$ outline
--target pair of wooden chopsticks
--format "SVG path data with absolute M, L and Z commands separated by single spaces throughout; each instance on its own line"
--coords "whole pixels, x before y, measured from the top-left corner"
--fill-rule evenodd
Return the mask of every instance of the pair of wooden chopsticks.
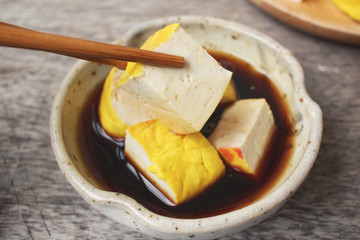
M 21 27 L 0 21 L 0 46 L 21 48 L 44 51 L 87 60 L 115 66 L 124 70 L 128 62 L 138 62 L 150 65 L 168 67 L 176 67 L 181 68 L 184 64 L 184 59 L 183 57 L 166 54 L 134 48 L 111 44 L 104 43 L 81 39 L 41 32 Z

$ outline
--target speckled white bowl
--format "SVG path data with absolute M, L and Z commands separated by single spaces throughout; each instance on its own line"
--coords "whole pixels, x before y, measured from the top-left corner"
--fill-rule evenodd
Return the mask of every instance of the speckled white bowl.
M 193 36 L 197 41 L 208 49 L 217 50 L 230 53 L 243 59 L 253 65 L 257 70 L 266 74 L 274 83 L 282 94 L 286 95 L 285 99 L 289 104 L 296 128 L 296 148 L 288 168 L 276 185 L 267 194 L 257 201 L 241 209 L 213 217 L 198 219 L 175 219 L 156 214 L 148 210 L 131 198 L 122 194 L 102 190 L 89 173 L 80 155 L 76 132 L 80 112 L 91 92 L 101 84 L 111 67 L 84 61 L 78 62 L 66 77 L 54 101 L 51 114 L 51 139 L 56 158 L 61 169 L 65 176 L 71 184 L 86 201 L 105 215 L 118 222 L 146 234 L 165 239 L 210 239 L 232 234 L 246 229 L 263 220 L 280 208 L 298 188 L 305 178 L 313 165 L 319 149 L 322 133 L 322 114 L 319 106 L 310 99 L 304 87 L 304 76 L 301 66 L 290 52 L 270 38 L 248 27 L 236 23 L 214 18 L 206 17 L 188 16 L 184 17 L 171 17 L 154 20 L 135 27 L 129 31 L 121 38 L 124 45 L 139 47 L 147 36 L 167 24 L 174 22 L 180 22 L 183 28 Z

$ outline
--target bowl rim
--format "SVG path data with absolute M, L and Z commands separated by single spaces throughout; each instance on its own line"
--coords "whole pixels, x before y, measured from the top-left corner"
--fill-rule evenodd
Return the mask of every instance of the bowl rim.
M 251 204 L 237 210 L 222 214 L 205 218 L 187 219 L 169 217 L 157 214 L 149 210 L 135 200 L 125 195 L 98 189 L 91 184 L 79 173 L 75 167 L 68 164 L 71 160 L 70 156 L 67 152 L 63 137 L 62 122 L 63 111 L 65 103 L 65 99 L 69 90 L 69 86 L 75 82 L 76 77 L 81 70 L 87 68 L 92 63 L 81 60 L 77 62 L 66 76 L 60 87 L 56 95 L 51 109 L 50 122 L 50 130 L 51 142 L 56 159 L 61 170 L 70 183 L 87 202 L 95 202 L 101 206 L 110 206 L 119 207 L 126 211 L 145 225 L 154 230 L 165 233 L 174 233 L 174 227 L 170 224 L 160 224 L 170 221 L 179 226 L 176 234 L 189 234 L 227 229 L 237 226 L 281 207 L 294 193 L 306 178 L 314 163 L 319 150 L 322 136 L 323 125 L 322 120 L 322 112 L 318 104 L 313 101 L 308 94 L 305 88 L 304 79 L 304 74 L 301 66 L 292 53 L 270 37 L 256 30 L 242 24 L 214 17 L 198 16 L 174 16 L 151 20 L 135 26 L 125 33 L 121 39 L 127 39 L 137 33 L 150 27 L 159 26 L 172 22 L 179 21 L 184 24 L 197 24 L 201 23 L 212 24 L 238 31 L 244 32 L 251 37 L 273 49 L 280 52 L 283 56 L 285 61 L 289 63 L 291 72 L 295 72 L 294 77 L 294 87 L 297 88 L 297 92 L 310 112 L 309 117 L 314 126 L 315 131 L 311 131 L 309 137 L 310 144 L 307 144 L 301 160 L 287 179 L 275 189 L 271 190 L 266 196 Z M 107 202 L 111 199 L 111 203 Z

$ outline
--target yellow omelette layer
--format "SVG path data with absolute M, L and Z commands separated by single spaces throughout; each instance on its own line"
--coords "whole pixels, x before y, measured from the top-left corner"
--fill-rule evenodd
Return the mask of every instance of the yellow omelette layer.
M 114 86 L 116 68 L 112 68 L 105 81 L 99 104 L 98 112 L 100 123 L 106 133 L 114 137 L 121 138 L 125 137 L 126 133 L 125 130 L 128 126 L 127 124 L 123 123 L 117 114 L 112 105 L 111 97 Z
M 225 173 L 225 167 L 215 148 L 211 145 L 205 137 L 200 132 L 184 135 L 177 135 L 170 132 L 168 128 L 158 120 L 151 120 L 146 122 L 140 123 L 130 127 L 127 130 L 131 135 L 144 149 L 153 164 L 147 170 L 153 173 L 159 178 L 167 182 L 174 192 L 178 203 L 188 200 L 194 197 L 216 181 Z
M 360 21 L 360 0 L 330 0 L 334 3 L 344 12 L 352 18 L 358 21 Z
M 237 95 L 234 84 L 232 80 L 231 79 L 224 93 L 220 102 L 220 104 L 225 104 L 229 103 L 234 102 L 237 100 Z
M 164 28 L 159 30 L 149 37 L 142 46 L 141 49 L 148 50 L 150 51 L 154 49 L 160 45 L 168 40 L 174 31 L 175 32 L 179 27 L 179 23 L 174 23 L 169 25 Z M 127 66 L 123 75 L 118 84 L 119 86 L 124 83 L 131 77 L 137 77 L 141 76 L 142 72 L 142 63 L 130 62 L 127 65 Z

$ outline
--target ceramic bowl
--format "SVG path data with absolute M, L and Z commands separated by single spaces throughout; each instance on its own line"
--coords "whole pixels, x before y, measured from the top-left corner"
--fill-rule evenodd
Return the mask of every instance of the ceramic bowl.
M 122 44 L 130 46 L 139 47 L 150 34 L 170 23 L 177 22 L 201 44 L 208 49 L 230 53 L 248 62 L 259 71 L 267 75 L 282 94 L 287 95 L 283 100 L 288 102 L 296 131 L 295 150 L 289 165 L 280 179 L 269 192 L 256 201 L 245 207 L 225 214 L 199 219 L 180 219 L 163 216 L 154 213 L 145 208 L 133 199 L 122 194 L 106 191 L 97 183 L 88 171 L 81 156 L 77 139 L 77 128 L 81 111 L 93 90 L 101 86 L 105 77 L 110 70 L 109 66 L 83 61 L 78 62 L 66 77 L 54 101 L 51 113 L 51 139 L 54 152 L 61 170 L 67 179 L 75 189 L 85 200 L 102 213 L 112 219 L 133 229 L 152 236 L 163 239 L 210 239 L 233 234 L 248 228 L 262 221 L 281 207 L 297 189 L 304 180 L 313 165 L 319 149 L 322 133 L 322 114 L 318 105 L 311 100 L 305 89 L 303 71 L 293 54 L 272 39 L 255 30 L 240 24 L 210 17 L 182 16 L 158 19 L 139 25 L 127 32 L 122 38 Z

